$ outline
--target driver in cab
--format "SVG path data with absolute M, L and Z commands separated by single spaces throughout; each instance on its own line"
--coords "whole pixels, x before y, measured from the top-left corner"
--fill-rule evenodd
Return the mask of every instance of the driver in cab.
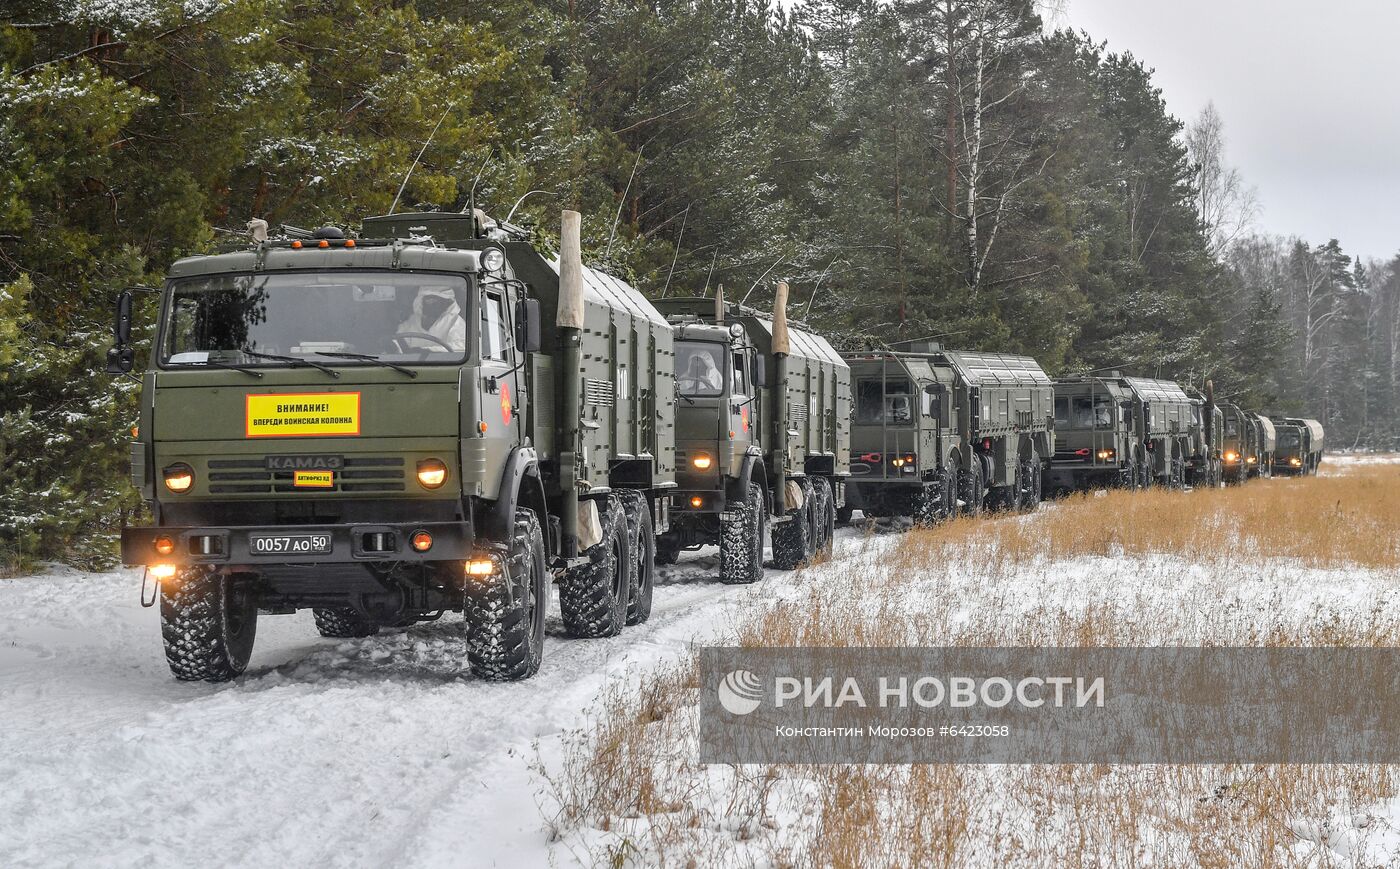
M 688 366 L 678 380 L 681 392 L 702 394 L 706 393 L 717 394 L 721 391 L 723 383 L 722 375 L 710 353 L 704 350 L 697 350 L 692 353 Z
M 413 302 L 412 311 L 396 330 L 396 341 L 406 349 L 465 351 L 467 343 L 467 324 L 455 295 L 451 289 L 429 287 L 418 290 Z

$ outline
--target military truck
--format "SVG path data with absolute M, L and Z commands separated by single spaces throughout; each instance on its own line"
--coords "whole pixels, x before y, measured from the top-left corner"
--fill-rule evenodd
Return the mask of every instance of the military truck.
M 1173 381 L 1127 377 L 1116 371 L 1097 376 L 1072 376 L 1054 381 L 1056 446 L 1050 475 L 1053 487 L 1061 491 L 1114 485 L 1135 488 L 1163 485 L 1179 488 L 1187 484 L 1187 458 L 1197 449 L 1192 444 L 1197 416 L 1196 403 Z
M 1228 484 L 1241 484 L 1252 476 L 1252 470 L 1259 462 L 1261 432 L 1248 412 L 1232 402 L 1223 402 L 1221 406 L 1225 417 L 1225 425 L 1222 458 L 1225 479 Z
M 581 266 L 578 213 L 564 211 L 560 255 L 546 259 L 518 229 L 472 214 L 402 214 L 365 220 L 363 239 L 326 227 L 305 238 L 266 239 L 265 225 L 248 250 L 176 261 L 161 292 L 159 325 L 144 376 L 138 439 L 132 445 L 132 475 L 153 513 L 154 525 L 122 530 L 122 557 L 156 582 L 167 661 L 178 680 L 228 681 L 245 670 L 260 614 L 310 609 L 323 636 L 357 637 L 462 611 L 469 668 L 486 680 L 530 677 L 541 664 L 549 581 L 557 582 L 564 629 L 574 637 L 604 637 L 647 618 L 651 608 L 654 524 L 664 530 L 674 469 L 672 329 L 642 295 L 618 279 Z M 109 371 L 130 372 L 131 294 L 118 297 L 117 344 L 109 354 Z
M 1324 428 L 1315 419 L 1275 416 L 1270 418 L 1278 430 L 1278 442 L 1273 464 L 1274 471 L 1293 475 L 1316 474 L 1322 460 L 1324 439 Z
M 975 516 L 985 509 L 1034 510 L 1041 500 L 1047 459 L 1053 450 L 1052 418 L 1053 384 L 1035 360 L 1021 356 L 946 350 L 935 342 L 917 341 L 893 344 L 890 349 L 846 354 L 855 385 L 851 473 L 842 521 L 848 521 L 854 508 L 871 517 L 910 516 L 926 524 L 964 512 Z
M 1247 416 L 1255 430 L 1254 435 L 1255 452 L 1253 456 L 1249 456 L 1246 460 L 1248 475 L 1252 477 L 1271 477 L 1276 446 L 1276 430 L 1271 420 L 1266 416 L 1248 411 Z
M 719 543 L 722 580 L 731 583 L 751 583 L 761 578 L 765 534 L 771 529 L 774 563 L 781 569 L 793 569 L 830 547 L 849 463 L 850 372 L 827 340 L 786 319 L 787 284 L 778 283 L 773 314 L 725 301 L 721 290 L 714 298 L 675 298 L 655 301 L 675 331 L 677 386 L 676 426 L 678 487 L 671 500 L 671 527 L 657 538 L 657 559 L 672 564 L 681 550 Z
M 1187 484 L 1197 488 L 1214 488 L 1223 485 L 1223 473 L 1221 457 L 1221 444 L 1223 440 L 1224 414 L 1215 400 L 1213 382 L 1207 381 L 1204 393 L 1191 387 L 1184 390 L 1193 402 L 1191 433 L 1186 460 Z

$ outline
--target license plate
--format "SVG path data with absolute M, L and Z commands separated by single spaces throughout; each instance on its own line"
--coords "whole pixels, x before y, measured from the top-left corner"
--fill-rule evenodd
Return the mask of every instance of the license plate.
M 249 535 L 249 547 L 252 555 L 288 555 L 329 554 L 332 550 L 332 539 L 330 534 L 316 533 L 310 534 L 267 535 L 259 534 Z

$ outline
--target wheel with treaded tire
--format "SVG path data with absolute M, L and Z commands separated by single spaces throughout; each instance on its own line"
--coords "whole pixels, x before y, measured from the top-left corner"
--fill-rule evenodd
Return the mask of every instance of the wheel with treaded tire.
M 813 556 L 828 557 L 832 551 L 836 521 L 833 491 L 829 480 L 824 477 L 813 478 L 815 534 Z
M 503 558 L 504 575 L 495 575 L 482 582 L 468 575 L 464 595 L 464 618 L 469 666 L 476 678 L 498 682 L 522 680 L 536 674 L 542 662 L 549 579 L 543 534 L 536 513 L 527 509 L 518 509 L 515 514 L 510 545 Z
M 782 570 L 794 570 L 806 563 L 814 551 L 814 497 L 811 485 L 804 477 L 796 481 L 802 493 L 802 507 L 787 511 L 788 520 L 774 525 L 771 532 L 775 566 Z M 777 497 L 785 497 L 785 493 L 779 492 Z
M 378 633 L 380 626 L 350 607 L 339 607 L 335 608 L 313 608 L 313 616 L 316 627 L 322 637 L 331 638 L 364 638 Z
M 1043 498 L 1043 470 L 1038 452 L 1033 448 L 1022 465 L 1021 474 L 1021 486 L 1020 511 L 1024 513 L 1036 512 Z
M 626 621 L 631 582 L 632 563 L 623 504 L 619 496 L 614 493 L 600 507 L 600 523 L 602 527 L 602 541 L 582 554 L 590 560 L 588 564 L 568 569 L 558 584 L 561 615 L 567 633 L 574 638 L 601 638 L 619 635 Z
M 962 502 L 962 514 L 971 517 L 981 516 L 983 509 L 983 496 L 982 467 L 980 459 L 975 456 L 969 468 L 959 472 L 959 498 Z
M 210 567 L 191 567 L 179 572 L 173 583 L 162 582 L 159 593 L 162 635 L 167 662 L 174 677 L 182 681 L 224 682 L 240 676 L 246 668 L 255 640 L 257 616 L 257 597 L 252 576 L 226 573 Z
M 645 495 L 633 490 L 625 490 L 619 493 L 623 503 L 627 524 L 629 546 L 632 557 L 626 624 L 631 625 L 643 623 L 649 618 L 652 606 L 655 576 L 656 548 L 650 506 Z
M 721 581 L 728 584 L 752 584 L 763 577 L 763 542 L 768 523 L 766 505 L 761 486 L 750 481 L 747 486 L 747 497 L 742 504 L 730 503 L 727 509 L 733 517 L 721 523 L 720 541 Z

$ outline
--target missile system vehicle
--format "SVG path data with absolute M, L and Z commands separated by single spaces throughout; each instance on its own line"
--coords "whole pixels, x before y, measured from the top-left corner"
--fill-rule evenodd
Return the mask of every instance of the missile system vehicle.
M 836 511 L 841 508 L 843 482 L 848 474 L 851 391 L 849 368 L 826 340 L 786 318 L 787 286 L 779 283 L 774 311 L 770 314 L 717 298 L 667 298 L 654 303 L 675 330 L 677 385 L 676 427 L 678 488 L 672 497 L 670 529 L 658 537 L 658 561 L 671 564 L 681 550 L 718 543 L 723 581 L 749 584 L 761 578 L 764 537 L 771 527 L 774 561 L 780 569 L 793 569 L 832 546 Z
M 911 516 L 926 524 L 962 512 L 972 515 L 988 509 L 1033 510 L 1041 500 L 1046 462 L 1053 448 L 1052 419 L 1053 392 L 1050 377 L 1029 357 L 945 350 L 930 342 L 907 342 L 886 350 L 845 354 L 855 385 L 855 410 L 851 438 L 852 460 L 844 521 L 855 508 L 872 517 Z
M 1221 445 L 1223 441 L 1224 413 L 1214 399 L 1213 383 L 1208 381 L 1204 393 L 1191 388 L 1185 390 L 1193 403 L 1193 417 L 1186 461 L 1187 484 L 1195 488 L 1212 488 L 1223 485 L 1223 471 L 1221 459 Z
M 1323 456 L 1324 429 L 1318 421 L 1311 419 L 1275 416 L 1270 418 L 1277 430 L 1277 444 L 1272 465 L 1275 473 L 1294 475 L 1316 474 Z
M 1187 484 L 1187 458 L 1196 452 L 1197 403 L 1172 381 L 1127 377 L 1115 372 L 1099 376 L 1068 377 L 1055 381 L 1055 427 L 1056 445 L 1051 472 L 1052 485 L 1058 490 L 1084 489 L 1115 485 L 1136 488 L 1160 485 L 1179 487 Z
M 560 256 L 545 257 L 516 229 L 473 214 L 402 214 L 365 220 L 362 239 L 329 227 L 303 237 L 266 240 L 265 224 L 246 251 L 178 260 L 160 292 L 159 324 L 143 380 L 139 435 L 132 445 L 133 476 L 153 514 L 154 524 L 122 531 L 122 557 L 156 581 L 167 660 L 177 679 L 223 681 L 242 673 L 252 648 L 258 615 L 310 609 L 323 636 L 353 637 L 462 611 L 468 664 L 480 678 L 525 679 L 540 667 L 550 582 L 557 583 L 563 626 L 574 637 L 606 636 L 647 618 L 651 607 L 654 529 L 664 530 L 674 475 L 674 361 L 672 328 L 641 294 L 620 280 L 581 266 L 578 214 L 565 211 Z M 121 294 L 109 371 L 130 372 L 132 295 Z
M 1222 458 L 1225 479 L 1228 484 L 1240 484 L 1253 475 L 1253 468 L 1259 463 L 1261 431 L 1255 424 L 1251 414 L 1232 402 L 1224 402 L 1221 406 L 1225 416 L 1225 425 Z

